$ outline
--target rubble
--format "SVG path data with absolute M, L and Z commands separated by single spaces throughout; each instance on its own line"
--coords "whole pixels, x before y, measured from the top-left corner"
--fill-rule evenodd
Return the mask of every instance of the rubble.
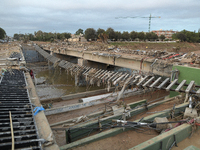
M 126 88 L 148 89 L 152 90 L 158 90 L 175 91 L 181 93 L 186 93 L 186 96 L 181 98 L 184 99 L 185 97 L 185 105 L 188 101 L 188 98 L 192 95 L 198 95 L 200 90 L 200 86 L 196 84 L 193 80 L 186 84 L 186 79 L 178 83 L 178 79 L 179 73 L 174 71 L 171 78 L 165 78 L 156 76 L 151 73 L 145 73 L 141 71 L 135 72 L 131 74 L 127 72 L 116 72 L 105 70 L 92 68 L 85 66 L 80 66 L 76 64 L 71 63 L 49 55 L 41 50 L 38 50 L 44 57 L 54 64 L 54 67 L 60 67 L 66 69 L 66 71 L 70 72 L 72 76 L 81 77 L 79 76 L 83 76 L 88 85 L 93 85 L 95 84 L 99 86 L 102 85 L 107 86 L 107 90 L 108 89 L 113 86 L 116 86 L 116 90 L 120 90 L 114 100 L 119 100 L 123 95 Z M 195 53 L 186 53 L 175 51 L 177 52 L 172 52 L 157 50 L 128 50 L 113 46 L 109 47 L 107 44 L 105 47 L 100 47 L 91 45 L 83 44 L 76 44 L 64 42 L 65 43 L 57 43 L 42 45 L 43 48 L 47 48 L 53 52 L 64 53 L 68 50 L 77 48 L 76 50 L 80 52 L 88 51 L 92 51 L 92 55 L 100 56 L 120 58 L 124 54 L 128 54 L 136 56 L 141 56 L 143 60 L 149 57 L 154 58 L 151 65 L 152 69 L 159 69 L 168 65 L 168 63 L 178 63 L 190 65 L 198 65 L 200 62 L 200 56 Z M 134 121 L 118 120 L 117 123 L 123 123 L 124 127 L 132 127 L 135 129 L 136 125 L 140 127 L 150 127 L 158 130 L 173 129 L 171 125 L 170 126 L 171 119 L 177 119 L 177 114 L 182 117 L 173 122 L 178 124 L 177 126 L 187 122 L 194 123 L 194 119 L 199 124 L 199 111 L 198 107 L 199 103 L 197 99 L 197 103 L 190 103 L 190 106 L 183 111 L 177 110 L 175 107 L 169 111 L 171 118 L 167 116 L 163 118 L 154 118 L 154 122 L 148 123 L 142 120 L 135 122 Z M 113 108 L 114 115 L 125 115 L 125 119 L 132 116 L 130 115 L 131 108 L 126 107 L 125 103 L 118 103 L 118 105 Z M 70 123 L 62 124 L 62 127 L 69 127 L 82 122 L 88 121 L 86 114 L 75 119 Z M 103 124 L 99 121 L 98 123 L 100 132 L 103 128 Z M 148 109 L 148 103 L 144 104 L 144 108 Z M 187 120 L 181 120 L 185 118 Z
M 185 110 L 184 117 L 182 118 L 194 118 L 198 117 L 197 110 L 196 109 L 187 107 Z
M 84 53 L 84 51 L 89 51 L 93 52 L 93 55 L 96 55 L 110 57 L 114 57 L 118 58 L 124 55 L 130 55 L 134 57 L 140 56 L 141 57 L 145 57 L 153 58 L 164 61 L 172 63 L 178 63 L 183 65 L 187 64 L 188 65 L 195 65 L 200 64 L 200 55 L 199 51 L 189 52 L 181 52 L 180 50 L 180 46 L 174 47 L 172 48 L 172 52 L 168 50 L 164 50 L 140 49 L 136 49 L 136 50 L 128 48 L 121 46 L 117 46 L 106 44 L 99 43 L 97 42 L 91 43 L 83 42 L 85 43 L 75 42 L 70 42 L 72 43 L 66 42 L 58 42 L 60 43 L 55 43 L 41 44 L 39 45 L 43 48 L 51 51 L 65 54 L 66 50 L 70 50 L 79 51 Z
M 157 117 L 154 119 L 154 123 L 156 123 L 156 128 L 157 130 L 156 131 L 160 132 L 165 129 L 172 128 L 172 124 L 168 124 L 166 123 L 168 122 L 169 122 L 167 118 L 165 117 Z M 167 124 L 163 124 L 158 124 L 160 123 L 165 123 Z

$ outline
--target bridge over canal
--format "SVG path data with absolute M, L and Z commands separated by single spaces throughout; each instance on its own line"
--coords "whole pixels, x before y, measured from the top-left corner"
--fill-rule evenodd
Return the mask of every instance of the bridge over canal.
M 157 75 L 165 76 L 169 77 L 171 74 L 171 72 L 173 64 L 163 60 L 159 60 L 155 58 L 146 56 L 147 55 L 136 55 L 122 54 L 124 55 L 119 54 L 115 54 L 104 51 L 103 52 L 93 51 L 85 51 L 81 49 L 75 49 L 69 48 L 53 50 L 46 48 L 43 49 L 48 52 L 57 57 L 65 57 L 70 56 L 78 58 L 78 64 L 81 65 L 85 65 L 91 67 L 93 66 L 95 62 L 104 64 L 106 66 L 110 65 L 115 66 L 137 70 L 145 72 L 151 72 Z

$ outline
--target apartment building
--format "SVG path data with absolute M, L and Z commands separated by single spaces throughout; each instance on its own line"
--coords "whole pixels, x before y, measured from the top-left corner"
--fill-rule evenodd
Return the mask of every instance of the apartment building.
M 168 39 L 172 39 L 172 35 L 178 32 L 179 31 L 168 30 L 164 30 L 160 29 L 162 30 L 153 30 L 152 32 L 156 33 L 159 38 L 161 34 L 162 35 L 165 35 L 165 38 Z

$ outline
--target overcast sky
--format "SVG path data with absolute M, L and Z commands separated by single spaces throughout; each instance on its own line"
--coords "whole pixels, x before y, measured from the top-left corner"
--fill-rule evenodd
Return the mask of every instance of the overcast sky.
M 15 33 L 33 33 L 36 31 L 41 30 L 47 32 L 66 32 L 75 33 L 80 28 L 84 30 L 88 28 L 92 28 L 96 29 L 100 28 L 106 29 L 111 26 L 115 31 L 135 31 L 139 32 L 143 31 L 147 33 L 149 24 L 149 16 L 156 17 L 151 19 L 151 30 L 157 30 L 161 29 L 166 30 L 176 30 L 180 31 L 184 29 L 191 31 L 198 30 L 200 27 L 200 0 L 1 0 L 0 5 L 0 26 L 6 31 L 7 35 L 11 36 Z M 123 18 L 116 19 L 116 17 L 137 17 L 135 18 L 131 18 L 121 19 Z M 142 17 L 148 17 L 146 18 L 140 18 Z

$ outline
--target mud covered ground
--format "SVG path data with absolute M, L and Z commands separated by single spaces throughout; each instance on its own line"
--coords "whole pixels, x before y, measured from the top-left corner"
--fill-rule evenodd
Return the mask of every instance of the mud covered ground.
M 79 147 L 73 148 L 73 150 L 86 150 L 84 149 L 91 150 L 95 149 L 98 150 L 106 150 L 110 149 L 117 150 L 122 150 L 129 149 L 135 146 L 152 138 L 160 134 L 154 130 L 146 128 L 142 128 L 140 129 L 133 129 L 124 132 L 115 136 L 107 138 Z M 128 121 L 134 121 L 143 117 L 145 117 L 151 115 L 149 112 L 162 111 L 166 109 L 172 108 L 175 102 L 177 105 L 181 102 L 177 101 L 171 101 L 160 105 L 145 112 L 140 114 L 133 117 Z
M 95 90 L 103 88 L 101 85 L 101 87 L 93 86 L 75 86 L 75 82 L 74 77 L 72 77 L 70 73 L 68 73 L 63 69 L 59 69 L 58 67 L 54 68 L 51 64 L 49 67 L 47 62 L 39 62 L 37 63 L 28 63 L 27 66 L 28 68 L 33 70 L 35 77 L 34 81 L 35 81 L 36 84 L 35 85 L 37 93 L 40 99 L 41 100 L 45 99 L 58 98 L 65 95 L 72 94 L 80 92 L 84 92 L 88 91 Z
M 60 114 L 47 116 L 47 118 L 50 124 L 65 120 L 70 119 L 84 115 L 87 115 L 94 111 L 98 111 L 105 110 L 105 104 L 99 104 L 101 105 L 97 105 L 93 106 L 78 110 L 74 111 L 72 111 Z M 147 99 L 147 101 L 151 101 L 157 99 L 157 98 L 167 96 L 169 93 L 165 91 L 160 91 L 154 92 L 156 91 L 152 92 L 151 92 L 140 95 L 138 95 L 126 98 L 124 100 L 126 104 L 132 103 L 140 100 Z M 60 147 L 61 146 L 66 144 L 65 137 L 65 131 L 60 131 L 61 130 L 57 131 L 53 131 L 56 138 L 57 143 Z M 159 109 L 160 110 L 167 108 L 169 108 L 169 105 L 163 105 L 161 106 L 157 106 Z M 53 128 L 62 128 L 62 125 L 58 126 L 54 126 Z M 134 119 L 136 118 L 134 117 L 133 117 Z M 171 108 L 171 105 L 170 106 Z

